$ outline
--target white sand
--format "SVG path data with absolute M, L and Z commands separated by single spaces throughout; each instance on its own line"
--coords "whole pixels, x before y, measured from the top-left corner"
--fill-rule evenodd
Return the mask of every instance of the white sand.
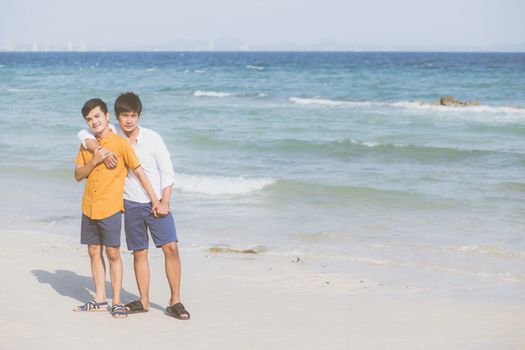
M 455 291 L 431 291 L 419 280 L 398 282 L 389 270 L 377 273 L 379 266 L 357 265 L 345 273 L 333 273 L 329 262 L 304 258 L 305 263 L 293 263 L 294 256 L 211 253 L 203 251 L 181 250 L 183 266 L 182 300 L 192 315 L 190 321 L 179 321 L 162 314 L 169 296 L 162 256 L 158 250 L 151 249 L 151 294 L 152 308 L 149 313 L 132 315 L 123 320 L 114 319 L 107 313 L 76 313 L 71 311 L 74 306 L 87 301 L 93 289 L 86 250 L 75 239 L 30 232 L 0 232 L 1 287 L 0 292 L 0 349 L 169 349 L 451 349 L 525 349 L 525 298 L 509 297 L 504 287 L 499 295 L 496 289 L 485 290 L 462 289 L 459 284 Z M 124 300 L 130 301 L 138 295 L 132 271 L 132 255 L 124 252 Z M 510 289 L 519 290 L 524 287 L 518 285 Z

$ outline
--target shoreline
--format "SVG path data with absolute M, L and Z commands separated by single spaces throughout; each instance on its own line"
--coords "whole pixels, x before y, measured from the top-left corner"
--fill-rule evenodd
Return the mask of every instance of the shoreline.
M 74 238 L 42 233 L 0 231 L 0 260 L 4 266 L 1 273 L 4 286 L 0 291 L 2 310 L 0 318 L 0 337 L 3 348 L 27 349 L 37 347 L 89 349 L 94 348 L 107 349 L 122 345 L 132 349 L 148 346 L 166 347 L 176 345 L 197 349 L 213 347 L 219 349 L 349 349 L 466 349 L 491 348 L 520 349 L 525 346 L 524 326 L 525 301 L 518 296 L 509 298 L 507 289 L 500 290 L 483 286 L 461 289 L 461 280 L 446 285 L 456 286 L 449 291 L 424 288 L 426 280 L 410 274 L 411 281 L 401 274 L 403 270 L 354 263 L 337 272 L 330 265 L 335 261 L 311 259 L 295 261 L 295 256 L 217 252 L 181 249 L 182 269 L 181 299 L 192 315 L 191 321 L 179 321 L 162 314 L 170 293 L 164 275 L 162 255 L 154 249 L 150 250 L 151 285 L 150 289 L 151 309 L 146 314 L 130 315 L 126 320 L 115 320 L 107 313 L 82 314 L 71 312 L 72 307 L 85 301 L 93 292 L 87 252 Z M 132 255 L 123 247 L 122 255 L 124 266 L 123 300 L 129 302 L 138 296 L 132 269 Z M 516 291 L 523 290 L 522 284 L 514 284 Z

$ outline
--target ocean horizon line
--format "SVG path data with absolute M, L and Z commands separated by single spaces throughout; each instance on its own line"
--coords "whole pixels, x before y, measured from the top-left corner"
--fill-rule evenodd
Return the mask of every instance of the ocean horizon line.
M 212 50 L 214 51 L 206 50 L 101 50 L 70 51 L 66 50 L 40 50 L 36 51 L 32 50 L 10 50 L 0 49 L 0 53 L 32 53 L 36 54 L 45 53 L 62 53 L 67 54 L 90 53 L 204 53 L 208 54 L 221 53 L 240 53 L 244 54 L 257 53 L 366 53 L 401 53 L 416 54 L 420 53 L 425 54 L 449 54 L 453 53 L 462 54 L 521 54 L 525 53 L 525 49 L 521 51 L 517 50 L 470 50 L 466 51 L 458 50 L 377 50 Z

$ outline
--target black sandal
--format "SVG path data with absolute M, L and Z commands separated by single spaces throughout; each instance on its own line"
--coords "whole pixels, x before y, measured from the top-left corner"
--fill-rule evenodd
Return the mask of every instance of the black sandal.
M 124 305 L 128 312 L 128 314 L 132 314 L 139 313 L 147 312 L 150 310 L 145 309 L 143 305 L 140 300 L 136 300 L 136 301 L 131 302 Z
M 165 310 L 166 315 L 176 318 L 180 320 L 189 320 L 190 318 L 190 313 L 187 311 L 182 303 L 178 303 L 171 306 L 166 307 L 166 312 Z M 183 317 L 183 315 L 187 315 L 187 317 Z

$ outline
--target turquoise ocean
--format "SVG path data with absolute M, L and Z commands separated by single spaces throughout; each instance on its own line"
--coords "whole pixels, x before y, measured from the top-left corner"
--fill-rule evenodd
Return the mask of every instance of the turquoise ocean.
M 256 53 L 125 52 L 113 53 L 5 53 L 0 53 L 0 184 L 2 189 L 0 219 L 4 232 L 33 231 L 78 236 L 83 185 L 73 179 L 74 159 L 79 146 L 75 133 L 85 126 L 80 109 L 85 100 L 98 96 L 108 102 L 115 123 L 112 105 L 120 92 L 133 91 L 140 95 L 144 106 L 140 124 L 157 131 L 164 139 L 170 151 L 176 175 L 176 185 L 171 202 L 181 246 L 186 249 L 205 249 L 216 246 L 238 249 L 252 248 L 268 254 L 313 256 L 385 266 L 404 266 L 465 276 L 474 276 L 504 283 L 525 284 L 525 53 Z M 444 107 L 433 104 L 446 94 L 462 100 L 479 100 L 480 107 Z

